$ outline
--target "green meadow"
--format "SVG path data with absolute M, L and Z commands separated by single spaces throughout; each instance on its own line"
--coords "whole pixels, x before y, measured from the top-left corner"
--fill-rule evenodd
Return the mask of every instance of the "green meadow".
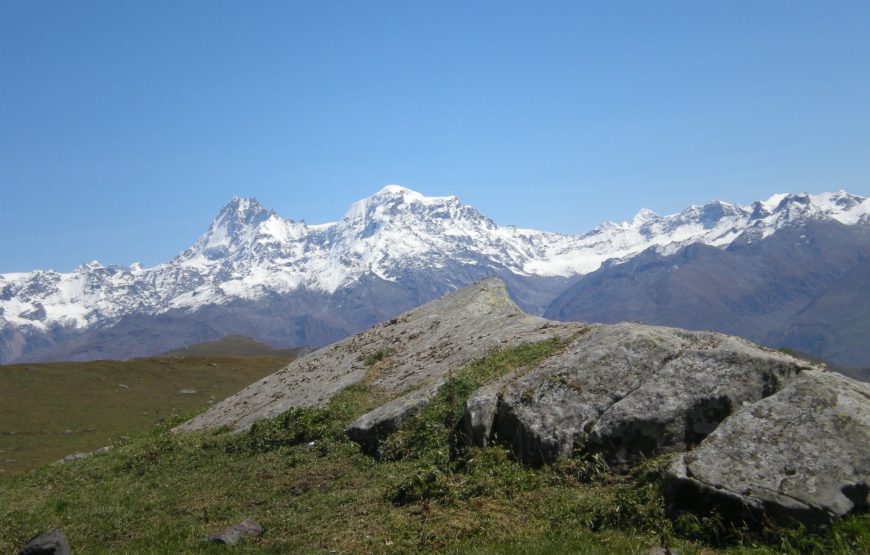
M 124 361 L 106 361 L 0 365 L 0 479 L 53 462 L 75 452 L 89 452 L 105 446 L 116 445 L 151 429 L 167 419 L 198 412 L 287 364 L 292 357 L 193 357 L 168 356 Z

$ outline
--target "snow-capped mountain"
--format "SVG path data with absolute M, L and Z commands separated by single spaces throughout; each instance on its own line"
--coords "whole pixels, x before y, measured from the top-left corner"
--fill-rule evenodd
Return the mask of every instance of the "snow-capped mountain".
M 870 201 L 846 192 L 778 195 L 746 207 L 717 202 L 691 207 L 665 217 L 643 209 L 630 222 L 606 223 L 584 235 L 567 235 L 499 225 L 455 197 L 428 197 L 393 184 L 352 205 L 338 222 L 314 225 L 283 218 L 251 199 L 234 198 L 224 207 L 201 238 L 171 261 L 154 267 L 105 267 L 94 261 L 67 273 L 44 271 L 0 275 L 0 362 L 22 358 L 144 355 L 189 339 L 191 335 L 177 331 L 186 318 L 199 321 L 198 339 L 228 332 L 242 333 L 285 344 L 308 345 L 327 342 L 487 275 L 500 275 L 523 308 L 539 313 L 577 278 L 596 270 L 606 261 L 625 261 L 650 248 L 666 255 L 694 242 L 724 248 L 742 235 L 748 241 L 764 239 L 780 229 L 808 220 L 834 221 L 849 226 L 870 224 Z M 116 335 L 132 326 L 142 334 L 162 337 L 150 348 L 147 341 L 136 343 L 137 348 L 93 348 L 96 335 L 106 342 L 117 325 Z M 265 325 L 261 313 L 272 312 L 285 305 L 288 332 L 261 333 L 261 328 L 280 327 L 281 314 Z M 174 337 L 150 330 L 148 320 L 174 321 Z M 71 340 L 78 346 L 72 352 L 62 346 Z

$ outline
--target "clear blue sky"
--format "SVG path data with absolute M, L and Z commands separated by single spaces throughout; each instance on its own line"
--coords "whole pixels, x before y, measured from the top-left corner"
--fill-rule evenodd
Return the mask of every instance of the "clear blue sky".
M 94 257 L 105 263 L 161 263 L 192 243 L 232 195 L 253 196 L 282 215 L 315 223 L 338 219 L 350 203 L 394 182 L 430 195 L 454 194 L 499 222 L 564 232 L 584 232 L 604 220 L 625 220 L 643 206 L 664 214 L 714 198 L 743 203 L 781 191 L 820 191 L 841 188 L 870 195 L 870 1 L 570 2 L 192 1 L 0 1 L 0 272 L 50 268 L 68 270 Z

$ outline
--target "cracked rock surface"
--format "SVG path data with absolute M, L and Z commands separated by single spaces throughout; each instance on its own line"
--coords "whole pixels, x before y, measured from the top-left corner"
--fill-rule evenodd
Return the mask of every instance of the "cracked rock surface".
M 523 461 L 531 465 L 546 464 L 572 456 L 575 450 L 585 450 L 602 454 L 611 466 L 624 469 L 645 458 L 664 452 L 681 451 L 701 441 L 723 420 L 746 403 L 754 402 L 774 393 L 810 365 L 787 355 L 759 347 L 740 339 L 711 332 L 690 332 L 683 330 L 626 323 L 594 327 L 579 337 L 566 349 L 503 388 L 492 427 L 493 433 L 509 444 Z
M 715 506 L 737 518 L 756 518 L 761 514 L 786 523 L 797 521 L 808 526 L 825 525 L 834 517 L 867 509 L 870 480 L 870 385 L 835 374 L 810 370 L 777 393 L 745 408 L 724 422 L 695 450 L 677 458 L 668 470 L 669 496 L 675 508 L 692 509 Z

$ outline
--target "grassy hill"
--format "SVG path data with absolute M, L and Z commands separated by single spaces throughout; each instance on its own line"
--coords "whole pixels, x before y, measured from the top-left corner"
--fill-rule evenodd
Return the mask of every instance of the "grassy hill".
M 234 358 L 230 357 L 188 357 L 172 356 L 124 361 L 106 361 L 23 364 L 0 366 L 0 480 L 23 471 L 53 462 L 73 452 L 88 452 L 149 430 L 161 421 L 174 416 L 199 411 L 286 365 L 293 357 L 288 355 L 283 357 Z
M 714 516 L 666 515 L 661 480 L 667 457 L 650 460 L 625 476 L 612 473 L 596 458 L 574 460 L 532 470 L 517 463 L 503 447 L 467 448 L 456 429 L 465 397 L 480 384 L 519 367 L 537 363 L 560 346 L 550 341 L 495 352 L 454 374 L 435 399 L 381 446 L 378 457 L 365 456 L 343 431 L 350 421 L 385 401 L 385 395 L 364 384 L 349 386 L 323 408 L 295 409 L 240 434 L 218 431 L 179 435 L 168 431 L 178 417 L 107 452 L 84 460 L 44 468 L 0 482 L 0 553 L 13 552 L 36 533 L 58 526 L 68 533 L 75 553 L 218 553 L 225 549 L 204 543 L 207 535 L 250 516 L 264 527 L 264 533 L 232 549 L 240 553 L 405 553 L 418 551 L 449 553 L 644 553 L 652 547 L 678 548 L 680 553 L 870 553 L 870 514 L 849 518 L 821 536 L 783 529 L 748 530 L 726 523 Z
M 297 348 L 277 349 L 249 337 L 238 335 L 231 335 L 218 340 L 196 344 L 164 353 L 163 356 L 206 357 L 214 356 L 231 357 L 252 357 L 295 358 L 305 353 L 305 349 Z

